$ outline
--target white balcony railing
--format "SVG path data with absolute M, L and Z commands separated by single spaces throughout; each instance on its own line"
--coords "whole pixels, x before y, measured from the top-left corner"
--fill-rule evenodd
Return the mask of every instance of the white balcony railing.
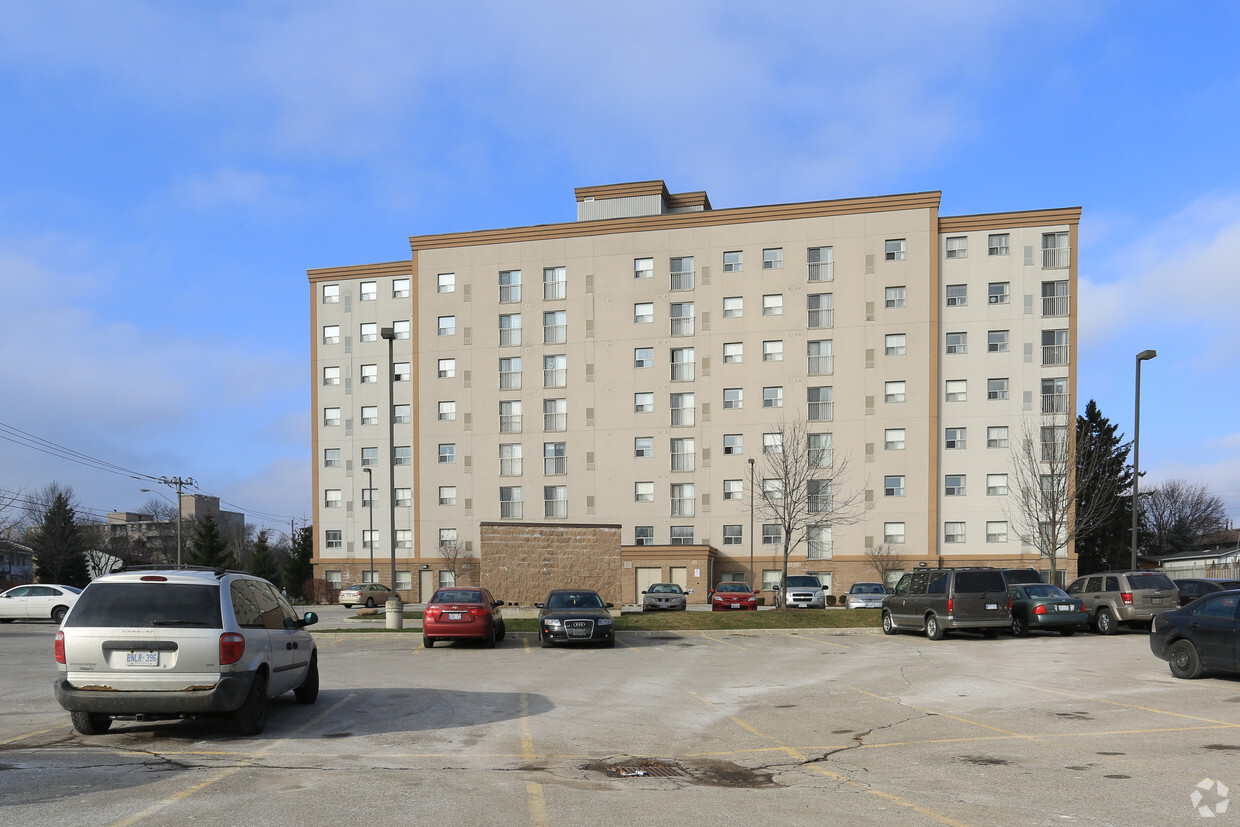
M 1042 269 L 1062 269 L 1069 268 L 1071 248 L 1069 247 L 1042 248 Z
M 673 291 L 679 291 L 692 290 L 694 287 L 694 270 L 688 270 L 686 271 L 674 271 L 670 273 L 670 289 Z
M 834 360 L 832 355 L 808 356 L 808 373 L 811 375 L 832 375 Z
M 1070 311 L 1070 296 L 1043 296 L 1043 309 L 1042 314 L 1046 317 L 1065 317 L 1069 315 Z
M 1069 412 L 1070 402 L 1069 394 L 1059 394 L 1051 393 L 1041 395 L 1041 409 L 1043 414 L 1060 414 Z
M 808 312 L 807 326 L 810 328 L 829 328 L 833 327 L 833 308 L 809 309 Z
M 828 261 L 824 262 L 808 262 L 808 282 L 833 281 L 833 261 Z
M 1042 365 L 1046 366 L 1055 365 L 1065 365 L 1069 364 L 1070 350 L 1070 345 L 1042 345 Z

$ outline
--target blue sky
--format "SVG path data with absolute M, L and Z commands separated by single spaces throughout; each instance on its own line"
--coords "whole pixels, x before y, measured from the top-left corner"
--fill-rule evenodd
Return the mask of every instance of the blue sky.
M 706 190 L 716 208 L 942 189 L 943 215 L 1081 205 L 1079 392 L 1132 436 L 1134 354 L 1157 348 L 1142 374 L 1142 466 L 1149 485 L 1173 476 L 1208 485 L 1240 522 L 1240 372 L 1235 321 L 1240 303 L 1240 50 L 1240 5 L 1234 3 L 1052 2 L 527 2 L 211 2 L 14 2 L 0 16 L 0 274 L 6 331 L 0 368 L 0 423 L 144 475 L 186 475 L 255 522 L 284 527 L 311 514 L 309 268 L 404 259 L 409 235 L 573 220 L 573 187 L 662 177 L 672 191 Z M 144 483 L 0 440 L 0 491 L 69 484 L 88 513 L 139 507 Z

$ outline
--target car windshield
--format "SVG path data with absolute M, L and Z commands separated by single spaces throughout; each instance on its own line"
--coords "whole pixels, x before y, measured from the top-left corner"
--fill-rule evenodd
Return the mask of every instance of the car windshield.
M 1045 584 L 1039 585 L 1031 585 L 1024 588 L 1026 595 L 1031 598 L 1068 598 L 1070 597 L 1064 590 L 1057 586 Z
M 720 583 L 716 590 L 717 592 L 736 593 L 749 593 L 752 591 L 748 584 L 734 582 Z
M 603 602 L 597 593 L 591 592 L 558 592 L 550 595 L 545 606 L 550 609 L 604 609 Z
M 655 584 L 648 589 L 646 593 L 657 594 L 681 594 L 682 592 L 680 586 L 673 584 Z
M 820 588 L 820 584 L 816 577 L 806 576 L 789 576 L 787 579 L 787 585 L 792 588 Z
M 143 628 L 170 625 L 221 628 L 220 591 L 219 586 L 176 583 L 114 583 L 94 583 L 82 593 L 64 625 L 74 627 L 120 627 Z
M 355 584 L 348 587 L 345 591 L 362 591 L 367 588 L 367 584 Z
M 453 590 L 444 590 L 436 593 L 430 602 L 439 603 L 481 603 L 483 600 L 481 591 L 473 590 L 451 589 Z
M 884 594 L 885 590 L 882 585 L 874 583 L 863 583 L 859 584 L 854 584 L 851 589 L 852 594 Z

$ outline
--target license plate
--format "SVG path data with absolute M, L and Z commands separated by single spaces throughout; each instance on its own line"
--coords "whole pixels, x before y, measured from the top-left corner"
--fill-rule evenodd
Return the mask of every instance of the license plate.
M 463 613 L 459 612 L 448 612 L 447 615 L 447 619 L 451 621 L 458 621 L 462 619 Z
M 1154 597 L 1151 602 L 1155 605 L 1161 605 L 1163 601 L 1163 598 L 1159 597 Z
M 987 603 L 985 606 L 986 610 L 996 610 L 999 608 L 997 603 Z
M 800 602 L 793 605 L 797 606 L 795 607 L 802 608 L 808 608 L 808 603 Z
M 742 605 L 738 603 L 731 603 L 731 608 L 735 609 L 739 609 Z
M 1056 604 L 1056 610 L 1060 612 L 1072 612 L 1074 607 L 1069 604 Z
M 126 665 L 134 667 L 147 667 L 159 665 L 159 657 L 157 651 L 132 651 L 126 653 Z

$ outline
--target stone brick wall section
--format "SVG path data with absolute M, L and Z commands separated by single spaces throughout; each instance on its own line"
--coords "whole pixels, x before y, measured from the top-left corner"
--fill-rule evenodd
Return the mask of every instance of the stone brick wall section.
M 623 598 L 622 583 L 621 526 L 605 524 L 484 523 L 480 524 L 479 561 L 480 583 L 492 591 L 496 599 L 524 607 L 543 601 L 550 590 L 556 588 L 585 588 L 597 590 L 604 600 L 620 606 Z

